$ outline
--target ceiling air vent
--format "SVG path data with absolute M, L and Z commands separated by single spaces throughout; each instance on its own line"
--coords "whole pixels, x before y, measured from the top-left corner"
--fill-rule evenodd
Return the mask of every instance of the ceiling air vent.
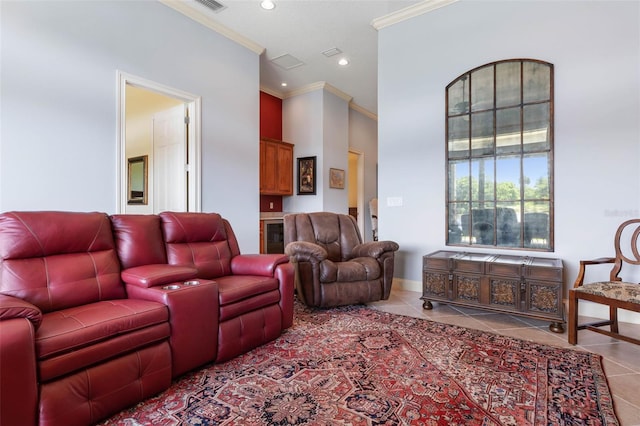
M 271 62 L 287 70 L 295 68 L 305 64 L 301 60 L 289 54 L 285 54 L 272 59 L 271 58 Z
M 197 2 L 212 10 L 212 11 L 216 13 L 226 8 L 226 6 L 219 2 L 214 0 L 196 0 L 196 2 Z

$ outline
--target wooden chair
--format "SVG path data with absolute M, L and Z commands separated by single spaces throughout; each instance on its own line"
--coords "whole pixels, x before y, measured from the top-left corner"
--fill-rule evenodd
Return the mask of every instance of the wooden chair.
M 640 345 L 640 339 L 620 334 L 618 324 L 617 309 L 623 309 L 640 313 L 640 284 L 622 281 L 619 275 L 625 265 L 625 272 L 630 265 L 640 265 L 640 253 L 638 242 L 640 235 L 640 219 L 633 219 L 624 222 L 619 227 L 615 235 L 615 257 L 580 261 L 580 267 L 578 275 L 573 287 L 569 292 L 568 327 L 568 343 L 577 344 L 577 330 L 586 329 L 629 342 Z M 578 324 L 578 300 L 585 300 L 609 306 L 609 319 L 590 323 Z M 613 264 L 608 281 L 601 281 L 584 284 L 585 273 L 587 265 Z M 609 330 L 601 327 L 609 326 Z

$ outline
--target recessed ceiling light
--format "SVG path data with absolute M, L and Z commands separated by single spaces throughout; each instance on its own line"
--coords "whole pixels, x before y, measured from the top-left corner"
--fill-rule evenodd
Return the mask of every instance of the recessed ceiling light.
M 349 63 L 348 59 L 344 58 L 341 58 L 338 62 L 339 65 L 344 66 L 348 65 Z
M 260 5 L 261 5 L 262 8 L 266 10 L 271 10 L 275 8 L 275 4 L 273 1 L 269 0 L 263 0 Z
M 282 82 L 281 85 L 282 87 L 286 87 L 287 85 L 287 83 L 286 82 Z

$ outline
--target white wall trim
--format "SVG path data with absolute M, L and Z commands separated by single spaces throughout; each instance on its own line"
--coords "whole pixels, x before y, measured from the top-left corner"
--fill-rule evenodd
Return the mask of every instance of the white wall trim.
M 393 13 L 372 20 L 371 25 L 377 30 L 379 30 L 386 27 L 437 9 L 449 5 L 458 1 L 459 0 L 425 0 L 422 2 L 402 9 Z
M 159 0 L 159 2 L 173 9 L 195 21 L 209 28 L 260 55 L 265 51 L 265 48 L 244 36 L 219 23 L 209 16 L 210 11 L 194 2 L 189 3 L 182 0 Z
M 346 93 L 336 88 L 330 84 L 324 81 L 320 81 L 307 85 L 295 90 L 289 92 L 284 95 L 283 99 L 284 99 L 315 91 L 318 90 L 326 90 L 331 93 L 339 97 L 349 103 L 352 99 L 352 97 Z
M 368 110 L 354 102 L 349 102 L 349 107 L 353 110 L 358 112 L 373 120 L 377 122 L 378 120 L 378 115 Z

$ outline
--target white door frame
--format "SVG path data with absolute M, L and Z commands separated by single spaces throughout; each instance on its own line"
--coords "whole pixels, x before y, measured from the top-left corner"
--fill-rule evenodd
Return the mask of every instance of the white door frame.
M 116 186 L 117 190 L 116 209 L 117 213 L 124 213 L 127 200 L 127 175 L 125 141 L 126 143 L 125 130 L 125 92 L 127 84 L 149 90 L 167 96 L 178 99 L 186 103 L 189 111 L 190 121 L 188 125 L 189 133 L 187 145 L 189 159 L 188 170 L 189 174 L 188 189 L 188 211 L 201 212 L 201 97 L 190 93 L 117 70 L 117 111 L 116 118 L 117 122 L 116 173 L 117 182 Z
M 357 156 L 357 207 L 357 221 L 358 227 L 363 238 L 364 241 L 366 238 L 364 230 L 365 230 L 365 222 L 366 218 L 365 214 L 364 189 L 364 152 L 359 151 L 349 148 L 349 152 Z

